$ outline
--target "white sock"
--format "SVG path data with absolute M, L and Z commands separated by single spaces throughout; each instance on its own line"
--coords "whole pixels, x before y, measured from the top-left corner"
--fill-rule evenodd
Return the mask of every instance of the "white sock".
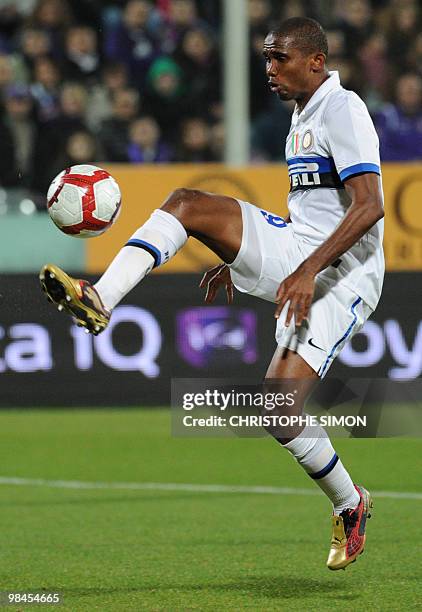
M 324 492 L 332 502 L 334 514 L 339 515 L 344 509 L 354 509 L 359 505 L 360 497 L 348 473 L 336 453 L 324 429 L 319 425 L 305 428 L 299 436 L 283 446 L 292 454 L 308 474 Z
M 95 285 L 97 291 L 104 305 L 108 310 L 112 310 L 123 298 L 132 289 L 155 267 L 162 265 L 168 261 L 182 248 L 188 237 L 185 229 L 175 216 L 160 209 L 156 209 L 145 224 L 136 231 L 112 262 L 103 275 Z

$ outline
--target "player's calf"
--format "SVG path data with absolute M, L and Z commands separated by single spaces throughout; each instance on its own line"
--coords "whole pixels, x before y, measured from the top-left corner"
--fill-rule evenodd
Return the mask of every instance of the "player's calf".
M 160 267 L 169 261 L 183 246 L 189 237 L 181 222 L 172 214 L 163 209 L 159 209 L 154 211 L 150 217 L 130 238 L 112 262 L 95 286 L 96 289 L 107 309 L 112 310 L 152 269 Z

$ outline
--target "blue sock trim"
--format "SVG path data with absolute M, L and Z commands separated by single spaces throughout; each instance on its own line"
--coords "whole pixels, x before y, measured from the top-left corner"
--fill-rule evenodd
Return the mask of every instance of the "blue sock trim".
M 333 457 L 330 461 L 327 466 L 318 472 L 313 474 L 307 474 L 313 479 L 320 479 L 326 476 L 333 470 L 339 459 L 339 458 L 336 453 L 335 453 Z
M 143 249 L 151 255 L 154 259 L 154 267 L 160 266 L 161 262 L 161 254 L 159 250 L 153 245 L 149 243 L 139 239 L 132 239 L 127 242 L 125 246 L 131 246 Z

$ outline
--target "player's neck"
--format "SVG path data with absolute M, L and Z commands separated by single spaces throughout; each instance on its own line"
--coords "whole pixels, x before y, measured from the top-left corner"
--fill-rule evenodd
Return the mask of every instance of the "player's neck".
M 330 77 L 330 73 L 326 70 L 321 76 L 319 80 L 312 89 L 299 99 L 296 99 L 296 103 L 298 112 L 301 113 L 307 104 L 314 94 L 325 81 Z

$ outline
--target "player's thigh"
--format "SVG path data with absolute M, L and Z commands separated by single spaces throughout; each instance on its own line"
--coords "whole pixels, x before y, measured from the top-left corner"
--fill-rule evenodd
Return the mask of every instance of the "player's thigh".
M 313 300 L 307 318 L 299 328 L 294 327 L 294 321 L 286 328 L 285 323 L 287 307 L 284 308 L 277 321 L 276 336 L 277 343 L 280 349 L 288 349 L 298 354 L 318 374 L 319 378 L 324 378 L 333 362 L 346 344 L 362 327 L 372 313 L 371 309 L 361 298 L 342 283 L 326 282 L 321 278 L 317 278 Z
M 243 224 L 242 241 L 239 253 L 235 261 L 230 265 L 232 281 L 239 291 L 274 302 L 280 283 L 302 263 L 303 257 L 293 232 L 292 225 L 285 222 L 283 218 L 274 213 L 269 212 L 247 202 L 239 201 L 242 213 Z
M 243 229 L 242 214 L 238 201 L 230 197 L 191 189 L 178 189 L 170 195 L 162 208 L 176 216 L 184 226 L 188 234 L 206 245 L 227 263 L 233 262 L 237 255 L 241 246 Z

